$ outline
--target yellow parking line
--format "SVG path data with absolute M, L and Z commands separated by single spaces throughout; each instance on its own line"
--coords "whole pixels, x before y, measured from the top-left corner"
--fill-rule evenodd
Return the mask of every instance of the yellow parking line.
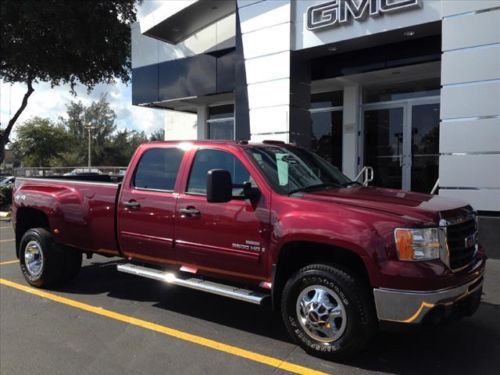
M 0 284 L 9 287 L 59 303 L 102 316 L 170 336 L 175 338 L 239 357 L 247 359 L 296 374 L 319 375 L 325 373 L 268 356 L 257 353 L 192 334 L 164 326 L 123 314 L 66 298 L 61 296 L 19 284 L 5 279 L 0 279 Z
M 12 264 L 20 262 L 16 259 L 17 260 L 13 260 L 0 262 L 0 267 L 1 265 L 5 265 Z
M 8 242 L 12 242 L 16 240 L 14 239 L 7 239 L 5 240 L 0 240 L 0 243 Z

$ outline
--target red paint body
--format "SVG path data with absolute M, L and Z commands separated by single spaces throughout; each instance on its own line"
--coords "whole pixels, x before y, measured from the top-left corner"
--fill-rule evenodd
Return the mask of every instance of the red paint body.
M 43 212 L 48 219 L 51 230 L 58 229 L 55 241 L 87 251 L 126 257 L 139 262 L 195 269 L 198 273 L 255 284 L 272 281 L 273 266 L 278 264 L 280 252 L 286 245 L 296 241 L 307 241 L 343 248 L 359 255 L 365 265 L 372 287 L 414 290 L 435 290 L 465 283 L 477 276 L 478 269 L 472 271 L 471 266 L 455 274 L 439 261 L 415 262 L 402 262 L 397 259 L 393 234 L 396 227 L 436 226 L 440 219 L 465 206 L 464 203 L 436 196 L 378 188 L 353 187 L 287 196 L 274 192 L 260 171 L 245 152 L 251 145 L 228 142 L 201 142 L 189 142 L 184 155 L 173 192 L 137 190 L 132 184 L 135 168 L 143 153 L 150 148 L 175 147 L 186 145 L 178 142 L 164 142 L 144 144 L 138 148 L 132 159 L 122 184 L 40 179 L 17 179 L 14 194 L 14 221 L 18 211 L 28 207 Z M 260 190 L 261 196 L 256 202 L 235 199 L 227 203 L 208 203 L 206 197 L 186 193 L 187 182 L 195 152 L 201 148 L 214 148 L 229 152 L 236 156 L 248 170 Z M 181 214 L 180 209 L 194 207 L 200 211 L 200 216 L 192 217 Z M 259 250 L 233 246 L 246 243 L 259 245 Z M 123 204 L 133 200 L 141 204 L 140 208 L 128 208 Z M 480 258 L 486 257 L 481 249 L 476 256 Z

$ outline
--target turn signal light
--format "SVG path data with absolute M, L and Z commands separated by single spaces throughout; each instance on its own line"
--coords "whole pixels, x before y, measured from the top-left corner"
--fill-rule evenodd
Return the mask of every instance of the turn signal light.
M 413 241 L 413 236 L 411 230 L 397 229 L 395 232 L 396 246 L 398 250 L 399 258 L 401 260 L 414 260 Z

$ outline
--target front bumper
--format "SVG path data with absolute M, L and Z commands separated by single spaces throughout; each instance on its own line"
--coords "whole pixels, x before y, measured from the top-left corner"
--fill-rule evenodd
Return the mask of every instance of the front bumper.
M 484 268 L 478 277 L 467 283 L 457 287 L 442 290 L 421 292 L 380 288 L 374 288 L 374 296 L 378 319 L 382 321 L 387 321 L 400 323 L 415 324 L 420 323 L 427 318 L 434 317 L 435 315 L 444 316 L 458 308 L 462 309 L 461 315 L 470 315 L 478 308 L 483 284 Z

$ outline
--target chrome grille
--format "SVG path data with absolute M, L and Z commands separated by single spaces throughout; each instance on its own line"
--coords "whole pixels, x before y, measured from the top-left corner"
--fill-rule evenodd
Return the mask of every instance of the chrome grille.
M 449 254 L 449 264 L 451 269 L 455 271 L 459 270 L 471 263 L 475 254 L 477 243 L 477 227 L 475 219 L 472 217 L 464 221 L 459 223 L 448 225 L 446 228 L 446 235 Z

